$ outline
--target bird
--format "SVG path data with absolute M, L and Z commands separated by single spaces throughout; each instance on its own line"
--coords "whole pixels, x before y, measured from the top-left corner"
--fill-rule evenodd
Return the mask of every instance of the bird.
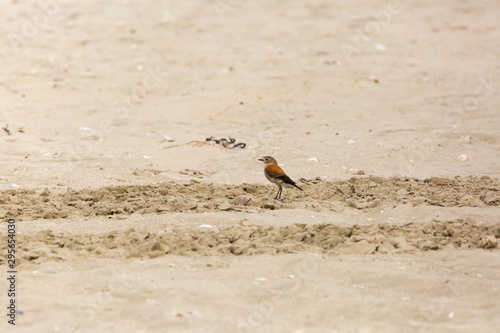
M 295 187 L 302 191 L 304 190 L 297 186 L 295 182 L 288 177 L 282 169 L 277 163 L 277 162 L 273 157 L 269 156 L 265 156 L 257 160 L 264 162 L 265 166 L 264 169 L 264 173 L 267 179 L 271 182 L 279 186 L 279 189 L 274 199 L 279 201 L 281 198 L 282 190 L 282 186 L 286 186 Z

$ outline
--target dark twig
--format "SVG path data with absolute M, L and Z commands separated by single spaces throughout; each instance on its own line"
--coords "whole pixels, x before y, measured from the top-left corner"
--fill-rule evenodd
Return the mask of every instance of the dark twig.
M 2 128 L 8 135 L 11 135 L 11 132 L 8 128 L 8 124 L 6 124 L 6 126 Z

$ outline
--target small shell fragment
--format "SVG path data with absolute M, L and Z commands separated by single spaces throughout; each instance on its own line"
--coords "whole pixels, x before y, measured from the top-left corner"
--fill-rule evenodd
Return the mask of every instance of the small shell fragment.
M 468 143 L 471 143 L 472 137 L 468 135 L 464 135 L 466 136 L 460 136 L 460 139 Z
M 166 135 L 163 135 L 164 140 L 168 142 L 174 142 L 175 140 L 171 138 Z
M 464 161 L 471 161 L 472 159 L 472 158 L 464 154 L 462 155 L 460 155 L 457 159 L 457 160 Z

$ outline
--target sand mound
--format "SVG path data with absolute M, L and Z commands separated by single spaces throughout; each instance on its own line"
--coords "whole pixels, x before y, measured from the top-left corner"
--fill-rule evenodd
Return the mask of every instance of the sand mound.
M 189 183 L 183 184 L 171 182 L 152 185 L 112 186 L 94 189 L 73 190 L 72 188 L 39 191 L 35 190 L 11 190 L 0 192 L 0 218 L 35 219 L 44 219 L 64 218 L 68 216 L 103 216 L 121 214 L 144 213 L 227 211 L 232 210 L 254 212 L 277 209 L 308 209 L 314 211 L 334 210 L 339 206 L 349 206 L 362 210 L 408 203 L 415 205 L 424 204 L 449 207 L 500 205 L 500 180 L 483 177 L 432 178 L 423 180 L 408 178 L 361 177 L 330 182 L 317 179 L 302 179 L 298 181 L 305 191 L 285 190 L 285 195 L 290 199 L 282 201 L 271 200 L 275 193 L 275 187 L 252 184 L 232 185 L 220 185 L 193 180 Z
M 419 251 L 437 250 L 446 247 L 470 249 L 479 247 L 490 248 L 497 246 L 495 242 L 500 236 L 500 226 L 496 224 L 483 224 L 472 221 L 454 220 L 456 221 L 434 221 L 430 223 L 410 223 L 400 226 L 389 224 L 379 224 L 360 226 L 342 227 L 332 224 L 320 224 L 316 225 L 296 224 L 277 228 L 273 227 L 248 227 L 242 226 L 226 228 L 218 231 L 180 228 L 167 233 L 153 234 L 132 229 L 122 232 L 113 231 L 105 234 L 55 234 L 51 231 L 44 231 L 34 235 L 18 235 L 18 245 L 22 252 L 20 263 L 28 261 L 35 263 L 51 260 L 66 260 L 72 256 L 117 258 L 144 257 L 152 258 L 169 254 L 190 256 L 207 255 L 244 255 L 294 253 L 298 251 L 307 251 L 338 254 L 364 254 L 411 253 Z M 2 253 L 6 253 L 5 248 L 6 242 L 2 242 Z M 0 262 L 5 265 L 5 257 Z

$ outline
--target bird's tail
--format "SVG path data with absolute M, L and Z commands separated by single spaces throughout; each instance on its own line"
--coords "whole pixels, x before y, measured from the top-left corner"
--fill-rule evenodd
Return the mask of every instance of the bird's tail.
M 299 186 L 294 183 L 293 182 L 293 186 L 294 186 L 300 190 L 303 191 L 303 189 L 299 187 Z

